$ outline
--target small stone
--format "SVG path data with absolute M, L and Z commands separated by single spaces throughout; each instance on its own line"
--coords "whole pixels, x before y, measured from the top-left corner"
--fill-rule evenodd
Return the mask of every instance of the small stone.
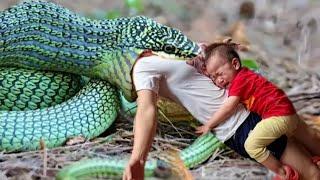
M 81 144 L 85 142 L 86 140 L 86 138 L 82 136 L 74 136 L 76 137 L 72 137 L 67 140 L 66 145 L 71 146 L 72 145 Z
M 240 6 L 240 8 L 239 13 L 240 17 L 247 19 L 250 19 L 254 17 L 255 13 L 255 6 L 253 2 L 249 1 L 247 1 L 243 2 Z
M 307 24 L 308 28 L 310 29 L 311 33 L 313 33 L 317 32 L 318 26 L 317 22 L 315 18 L 311 18 Z

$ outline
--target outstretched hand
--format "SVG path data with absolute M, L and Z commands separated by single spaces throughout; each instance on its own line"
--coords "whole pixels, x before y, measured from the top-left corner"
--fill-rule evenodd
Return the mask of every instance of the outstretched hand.
M 197 126 L 195 133 L 199 135 L 203 135 L 211 131 L 211 128 L 209 126 L 203 125 L 198 127 Z
M 144 178 L 144 163 L 138 160 L 131 160 L 131 158 L 125 170 L 124 171 L 122 180 L 143 180 Z

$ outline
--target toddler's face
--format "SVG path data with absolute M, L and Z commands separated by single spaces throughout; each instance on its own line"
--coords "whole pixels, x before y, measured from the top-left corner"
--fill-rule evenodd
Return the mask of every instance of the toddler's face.
M 209 76 L 218 87 L 223 88 L 229 88 L 230 84 L 234 78 L 236 74 L 239 67 L 235 65 L 235 63 L 239 63 L 237 59 L 236 61 L 238 62 L 228 62 L 228 60 L 218 54 L 215 54 L 209 58 L 207 63 L 206 68 L 207 73 Z

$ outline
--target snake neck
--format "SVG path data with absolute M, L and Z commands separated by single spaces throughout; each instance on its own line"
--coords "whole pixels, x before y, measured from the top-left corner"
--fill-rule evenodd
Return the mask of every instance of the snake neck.
M 134 66 L 136 62 L 140 57 L 140 55 L 146 50 L 134 48 L 128 48 L 118 51 L 111 51 L 107 53 L 101 58 L 101 62 L 92 68 L 90 68 L 92 71 L 88 73 L 95 77 L 108 80 L 110 83 L 114 85 L 122 91 L 124 96 L 127 100 L 131 102 L 136 100 L 137 96 L 134 86 L 132 78 L 132 71 Z M 173 61 L 178 59 L 171 56 L 163 53 L 150 52 L 154 55 L 162 56 L 167 59 L 173 60 Z
M 132 48 L 130 49 L 125 49 L 117 51 L 112 51 L 105 53 L 101 59 L 100 63 L 95 65 L 94 67 L 90 68 L 90 72 L 88 72 L 92 77 L 96 77 L 100 79 L 104 79 L 114 85 L 123 92 L 124 97 L 129 101 L 134 101 L 137 97 L 136 91 L 135 91 L 132 79 L 132 70 L 135 63 L 139 56 L 144 50 Z

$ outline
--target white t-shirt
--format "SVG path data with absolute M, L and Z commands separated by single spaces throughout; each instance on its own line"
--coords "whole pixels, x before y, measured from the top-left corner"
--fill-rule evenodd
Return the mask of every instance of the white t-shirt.
M 202 123 L 205 124 L 209 119 L 219 108 L 223 103 L 227 96 L 227 91 L 216 86 L 213 83 L 209 78 L 197 72 L 195 68 L 187 64 L 183 61 L 167 59 L 157 56 L 151 56 L 147 57 L 143 57 L 137 61 L 133 69 L 133 80 L 136 91 L 145 89 L 152 90 L 160 96 L 168 98 L 183 106 L 198 120 Z M 243 106 L 239 105 L 235 114 L 233 115 L 226 121 L 214 129 L 217 138 L 223 142 L 229 139 L 248 116 L 249 112 L 245 110 Z

